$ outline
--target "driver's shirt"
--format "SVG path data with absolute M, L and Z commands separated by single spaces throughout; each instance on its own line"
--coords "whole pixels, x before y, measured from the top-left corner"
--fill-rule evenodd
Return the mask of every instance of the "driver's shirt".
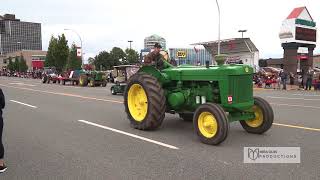
M 149 65 L 153 63 L 153 62 L 157 62 L 160 58 L 161 59 L 162 54 L 161 56 L 161 54 L 154 51 L 151 52 L 145 56 L 144 60 L 144 64 Z

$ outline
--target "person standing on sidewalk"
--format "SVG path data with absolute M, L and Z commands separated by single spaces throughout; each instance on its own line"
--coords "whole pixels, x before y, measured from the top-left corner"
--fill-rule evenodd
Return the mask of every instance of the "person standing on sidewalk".
M 284 90 L 288 89 L 286 87 L 287 78 L 288 76 L 287 72 L 286 72 L 283 70 L 281 70 L 280 74 L 281 80 L 283 87 L 282 89 Z
M 5 98 L 1 88 L 0 89 L 0 173 L 1 173 L 5 172 L 7 168 L 4 163 L 4 147 L 2 141 L 3 125 L 2 109 L 4 109 L 5 105 Z
M 305 90 L 311 90 L 313 76 L 313 72 L 310 66 L 309 69 L 307 73 L 306 85 Z

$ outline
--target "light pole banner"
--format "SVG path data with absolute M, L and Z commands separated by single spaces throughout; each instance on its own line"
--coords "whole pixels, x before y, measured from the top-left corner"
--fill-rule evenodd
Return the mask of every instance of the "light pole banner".
M 82 49 L 81 48 L 77 48 L 77 57 L 81 57 L 82 55 Z
M 300 147 L 244 147 L 244 153 L 243 151 L 244 157 L 244 163 L 300 163 L 301 161 L 301 156 Z

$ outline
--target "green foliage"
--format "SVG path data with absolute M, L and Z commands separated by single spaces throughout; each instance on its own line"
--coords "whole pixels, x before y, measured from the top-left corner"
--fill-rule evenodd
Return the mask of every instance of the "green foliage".
M 135 64 L 139 62 L 139 53 L 136 51 L 132 49 L 128 49 L 128 47 L 125 51 L 126 55 L 126 60 L 124 64 Z
M 13 66 L 14 70 L 19 72 L 20 71 L 19 67 L 20 61 L 19 63 L 20 59 L 17 55 L 15 58 L 15 62 L 14 60 Z
M 45 61 L 45 66 L 47 67 L 51 67 L 55 65 L 56 59 L 56 55 L 55 57 L 57 49 L 58 39 L 52 36 L 51 35 L 51 39 L 50 40 L 48 49 Z
M 65 68 L 68 70 L 77 70 L 81 69 L 82 62 L 81 61 L 81 57 L 78 57 L 77 54 L 77 48 L 75 44 L 72 44 L 72 46 L 70 50 L 67 63 Z
M 68 58 L 69 52 L 68 41 L 66 39 L 64 34 L 60 35 L 62 36 L 58 36 L 58 42 L 56 48 L 57 48 L 56 50 L 55 57 L 56 57 L 54 65 L 55 65 L 56 69 L 58 72 L 62 72 L 63 69 L 66 65 Z
M 10 57 L 8 58 L 9 62 L 7 66 L 7 69 L 11 70 L 9 71 L 14 71 L 14 65 L 12 61 L 12 57 Z
M 29 69 L 28 68 L 26 61 L 22 55 L 21 55 L 19 59 L 19 66 L 18 70 L 21 72 L 25 72 Z
M 107 52 L 107 51 L 103 51 L 99 53 L 94 59 L 93 64 L 96 68 L 98 70 L 100 70 L 111 69 L 113 65 L 111 64 L 110 57 L 110 53 Z
M 46 58 L 45 65 L 47 67 L 52 67 L 52 66 L 56 67 L 56 68 L 58 72 L 62 72 L 63 69 L 66 65 L 68 59 L 69 51 L 68 42 L 66 39 L 64 34 L 60 35 L 56 38 L 53 36 L 52 36 L 50 41 Z
M 124 64 L 126 55 L 124 51 L 120 48 L 118 47 L 114 47 L 110 52 L 111 59 L 110 60 L 111 62 L 110 63 L 112 66 L 117 65 Z
M 120 48 L 118 47 L 114 47 L 110 52 L 104 51 L 100 52 L 95 58 L 89 58 L 88 60 L 89 64 L 90 64 L 94 65 L 97 70 L 102 70 L 113 69 L 113 65 L 114 66 L 125 64 L 133 64 L 137 63 L 139 59 L 139 55 L 138 52 L 132 49 L 126 49 L 125 52 Z

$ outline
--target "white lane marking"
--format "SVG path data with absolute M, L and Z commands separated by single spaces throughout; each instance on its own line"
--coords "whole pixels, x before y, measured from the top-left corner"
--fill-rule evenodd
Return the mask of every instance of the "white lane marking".
M 35 85 L 22 83 L 20 82 L 18 83 L 10 83 L 8 84 L 15 85 L 26 86 L 30 86 L 33 87 L 37 85 Z
M 320 97 L 320 95 L 316 95 L 302 94 L 292 94 L 295 96 L 301 96 L 314 97 Z
M 36 108 L 38 107 L 28 104 L 17 101 L 13 100 L 9 100 L 12 102 L 16 103 L 27 106 L 32 108 Z
M 118 133 L 128 136 L 145 141 L 159 145 L 165 147 L 172 149 L 178 150 L 179 148 L 174 146 L 157 141 L 143 137 L 129 133 L 123 131 L 108 127 L 94 123 L 84 120 L 77 120 L 80 122 L 90 125 L 98 127 L 104 129 L 112 131 Z
M 320 129 L 307 127 L 293 125 L 281 124 L 277 123 L 273 123 L 273 125 L 281 126 L 286 127 L 294 128 L 299 129 L 309 130 L 312 131 L 316 131 L 320 132 Z
M 272 105 L 284 106 L 299 107 L 309 108 L 320 109 L 320 107 L 314 106 L 305 106 L 301 105 L 287 104 L 283 104 L 273 103 L 269 103 Z
M 280 99 L 294 100 L 298 100 L 313 101 L 320 101 L 320 99 L 312 99 L 298 98 L 293 98 L 281 97 L 267 96 L 267 98 Z

